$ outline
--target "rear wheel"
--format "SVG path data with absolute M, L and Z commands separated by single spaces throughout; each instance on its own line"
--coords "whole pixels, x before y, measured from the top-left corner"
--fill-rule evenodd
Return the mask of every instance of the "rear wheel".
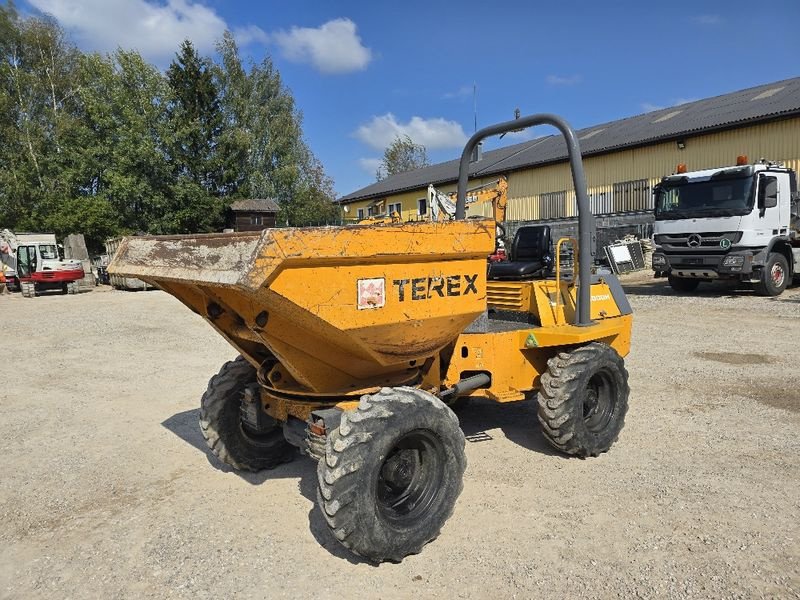
M 419 553 L 426 543 L 437 537 L 441 528 L 452 513 L 456 500 L 462 489 L 466 459 L 464 451 L 465 440 L 455 415 L 442 401 L 423 391 L 413 388 L 383 388 L 378 394 L 363 396 L 356 411 L 344 413 L 339 427 L 328 435 L 325 456 L 318 464 L 318 505 L 334 536 L 352 552 L 376 562 L 388 561 L 399 562 L 407 555 Z
M 568 352 L 563 352 L 548 361 L 548 368 L 541 378 L 541 388 L 538 395 L 538 416 L 545 437 L 549 443 L 562 452 L 582 457 L 595 456 L 607 451 L 616 440 L 624 424 L 629 395 L 628 376 L 623 360 L 613 348 L 601 343 L 591 343 Z
M 782 254 L 776 253 L 771 253 L 761 273 L 761 278 L 759 282 L 756 286 L 757 293 L 764 296 L 778 296 L 785 290 L 789 282 L 789 268 L 787 260 Z
M 699 285 L 700 281 L 699 279 L 677 277 L 670 274 L 668 277 L 668 281 L 671 288 L 677 292 L 684 293 L 695 291 Z
M 276 422 L 272 428 L 256 432 L 243 423 L 241 415 L 242 402 L 246 388 L 256 382 L 256 371 L 241 355 L 236 360 L 225 363 L 218 373 L 210 380 L 208 388 L 201 400 L 200 423 L 202 433 L 212 453 L 223 462 L 238 470 L 255 471 L 273 468 L 292 459 L 295 454 L 294 448 L 286 442 L 281 426 Z

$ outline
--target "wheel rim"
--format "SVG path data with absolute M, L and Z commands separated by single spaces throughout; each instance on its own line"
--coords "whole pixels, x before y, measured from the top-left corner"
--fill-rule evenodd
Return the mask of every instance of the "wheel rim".
M 785 273 L 783 267 L 777 263 L 772 266 L 770 273 L 773 284 L 777 287 L 782 286 L 785 278 Z
M 376 484 L 376 503 L 381 515 L 388 520 L 400 525 L 413 523 L 432 507 L 441 489 L 444 475 L 445 453 L 441 440 L 430 431 L 418 430 L 409 433 L 399 439 L 380 466 Z
M 586 387 L 583 404 L 583 417 L 586 427 L 590 432 L 598 434 L 604 431 L 613 418 L 616 405 L 613 380 L 611 374 L 604 370 L 596 373 L 591 377 Z

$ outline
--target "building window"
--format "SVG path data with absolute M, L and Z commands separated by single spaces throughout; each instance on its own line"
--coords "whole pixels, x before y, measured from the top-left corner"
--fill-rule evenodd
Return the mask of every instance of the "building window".
M 613 206 L 614 212 L 631 212 L 648 210 L 653 208 L 652 196 L 648 182 L 649 181 L 645 179 L 615 183 L 613 186 Z
M 374 216 L 375 207 L 376 206 L 372 205 L 367 208 L 367 214 L 369 217 Z
M 262 225 L 262 216 L 260 215 L 251 215 L 250 221 L 251 220 L 251 225 Z
M 358 208 L 357 211 L 357 217 L 359 220 L 363 220 L 365 217 L 365 213 L 364 208 Z
M 566 216 L 566 190 L 540 194 L 539 207 L 539 219 L 551 219 L 562 218 Z
M 421 216 L 423 216 L 427 214 L 427 198 L 421 198 L 417 200 L 418 208 L 417 214 Z
M 390 216 L 395 212 L 402 216 L 402 207 L 401 203 L 397 202 L 399 203 L 393 203 L 389 204 L 388 215 Z

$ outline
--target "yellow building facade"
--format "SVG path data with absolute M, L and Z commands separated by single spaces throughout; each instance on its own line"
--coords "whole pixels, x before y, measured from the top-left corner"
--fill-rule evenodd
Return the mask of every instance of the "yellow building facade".
M 593 213 L 599 215 L 652 210 L 652 189 L 664 176 L 674 173 L 679 162 L 685 164 L 690 171 L 734 165 L 739 155 L 746 155 L 752 163 L 762 158 L 779 162 L 800 171 L 800 117 L 793 117 L 747 126 L 741 126 L 711 133 L 683 136 L 679 139 L 644 145 L 584 157 L 584 164 Z M 470 180 L 469 187 L 495 182 L 500 174 L 508 177 L 508 202 L 507 219 L 512 222 L 576 217 L 574 188 L 568 162 L 562 161 L 497 173 Z M 356 219 L 398 211 L 404 221 L 426 219 L 430 209 L 427 205 L 427 184 L 417 188 L 396 193 L 388 192 L 383 196 L 341 201 L 347 220 Z M 491 215 L 491 204 L 472 206 L 472 214 Z M 453 183 L 436 185 L 438 190 L 448 192 L 455 190 L 455 173 Z

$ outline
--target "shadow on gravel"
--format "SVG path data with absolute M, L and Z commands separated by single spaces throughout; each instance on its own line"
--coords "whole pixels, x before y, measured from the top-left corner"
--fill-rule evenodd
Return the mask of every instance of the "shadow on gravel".
M 674 291 L 665 280 L 658 279 L 648 283 L 636 282 L 627 283 L 622 281 L 622 286 L 626 294 L 645 296 L 684 297 L 730 297 L 751 296 L 755 294 L 753 288 L 746 284 L 723 282 L 702 282 L 695 291 L 683 293 Z
M 543 436 L 536 414 L 536 401 L 524 401 L 504 404 L 482 399 L 473 399 L 457 412 L 460 423 L 468 443 L 479 443 L 492 440 L 492 435 L 486 430 L 501 429 L 506 438 L 526 449 L 548 455 L 563 458 L 568 458 L 550 446 Z
M 204 454 L 212 467 L 226 473 L 232 473 L 252 485 L 261 485 L 271 480 L 284 478 L 297 479 L 300 493 L 314 504 L 308 515 L 310 532 L 318 543 L 332 555 L 353 564 L 377 565 L 350 553 L 333 537 L 317 505 L 317 475 L 315 462 L 297 452 L 295 459 L 274 469 L 255 473 L 238 471 L 219 461 L 209 450 L 199 428 L 199 409 L 193 409 L 175 414 L 162 422 L 162 426 Z M 542 435 L 536 414 L 535 401 L 526 401 L 503 404 L 474 398 L 457 413 L 468 444 L 492 440 L 491 430 L 500 428 L 506 438 L 528 450 L 569 460 L 569 458 L 551 448 Z
M 313 506 L 308 515 L 310 532 L 318 543 L 332 555 L 354 564 L 375 565 L 347 551 L 332 535 L 317 505 L 316 497 L 317 481 L 316 463 L 298 452 L 293 460 L 274 469 L 255 473 L 251 472 L 238 471 L 219 461 L 209 450 L 199 428 L 199 409 L 193 409 L 176 414 L 162 422 L 162 426 L 204 454 L 211 466 L 220 471 L 234 474 L 252 485 L 260 485 L 274 479 L 297 479 L 299 491 L 304 497 L 312 502 Z
M 793 303 L 800 304 L 800 293 L 792 295 L 785 293 L 780 296 L 770 299 L 773 301 L 778 302 Z M 791 289 L 791 291 L 800 292 L 800 286 L 796 285 L 794 289 Z

